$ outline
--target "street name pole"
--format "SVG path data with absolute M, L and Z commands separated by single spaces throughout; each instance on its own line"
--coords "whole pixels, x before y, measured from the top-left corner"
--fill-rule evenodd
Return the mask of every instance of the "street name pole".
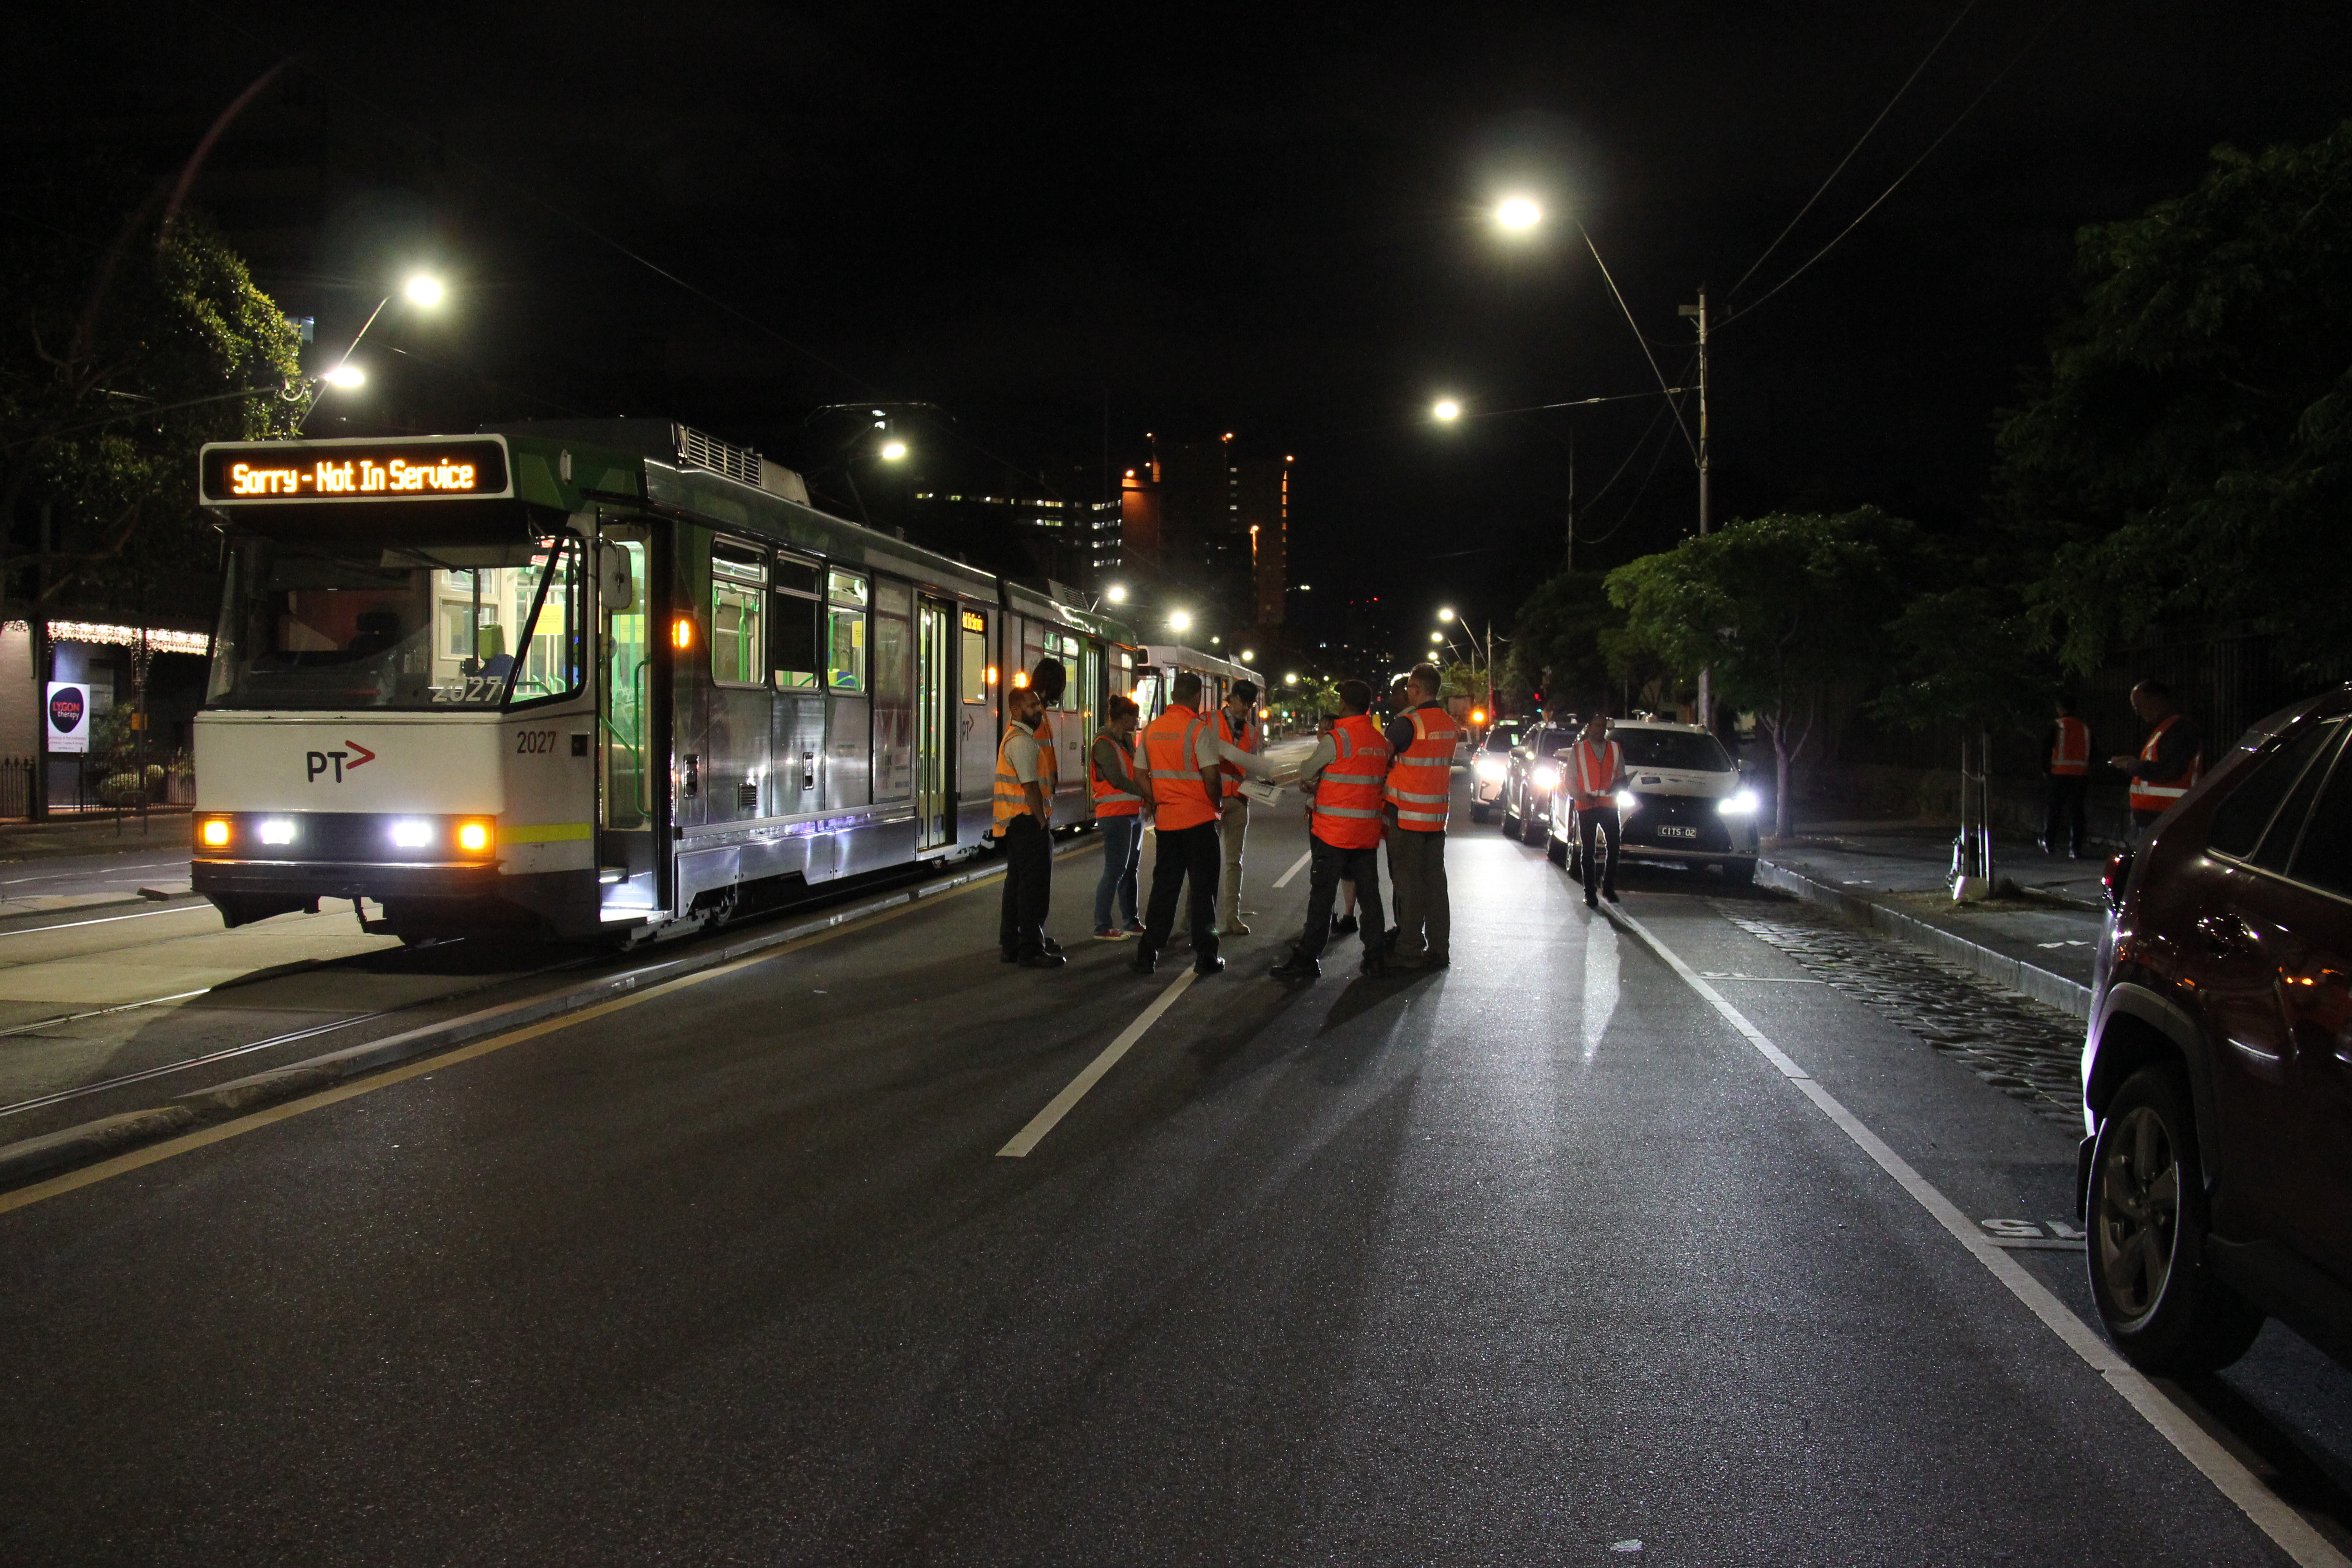
M 1706 293 L 1702 285 L 1696 305 L 1679 307 L 1679 314 L 1696 318 L 1697 340 L 1697 422 L 1696 454 L 1699 536 L 1706 537 L 1711 531 L 1710 463 L 1708 409 L 1708 324 Z M 1710 671 L 1704 667 L 1698 675 L 1697 705 L 1699 723 L 1712 732 L 1712 719 Z

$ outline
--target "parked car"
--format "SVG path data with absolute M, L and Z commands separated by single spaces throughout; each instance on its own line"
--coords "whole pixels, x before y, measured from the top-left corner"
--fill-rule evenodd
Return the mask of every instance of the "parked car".
M 2242 1355 L 2267 1316 L 2275 1316 L 2340 1362 L 2352 1366 L 2352 687 L 2280 712 L 2251 729 L 2107 875 L 2110 913 L 2098 953 L 2082 1067 L 2085 1128 L 2079 1183 L 2093 1297 L 2109 1334 L 2128 1360 L 2151 1372 L 2210 1371 Z
M 1526 726 L 1526 720 L 1500 718 L 1494 721 L 1474 750 L 1470 763 L 1472 774 L 1472 821 L 1481 824 L 1488 820 L 1500 799 L 1508 773 L 1508 756 Z
M 1578 730 L 1573 720 L 1559 722 L 1531 724 L 1507 754 L 1501 801 L 1502 832 L 1529 844 L 1541 845 L 1550 801 L 1562 775 L 1556 757 L 1574 742 Z
M 1759 795 L 1744 784 L 1738 765 L 1716 737 L 1703 727 L 1660 721 L 1623 721 L 1612 726 L 1612 735 L 1622 746 L 1629 777 L 1617 798 L 1621 822 L 1620 863 L 1643 861 L 1716 867 L 1732 883 L 1744 886 L 1753 881 L 1759 851 Z M 1552 858 L 1581 880 L 1580 829 L 1573 804 L 1563 796 L 1552 803 L 1546 821 L 1547 848 Z

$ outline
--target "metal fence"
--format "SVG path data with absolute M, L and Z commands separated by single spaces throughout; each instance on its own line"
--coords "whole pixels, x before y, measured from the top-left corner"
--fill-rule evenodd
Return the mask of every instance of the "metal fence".
M 23 818 L 30 816 L 32 799 L 34 760 L 18 757 L 0 757 L 0 818 Z

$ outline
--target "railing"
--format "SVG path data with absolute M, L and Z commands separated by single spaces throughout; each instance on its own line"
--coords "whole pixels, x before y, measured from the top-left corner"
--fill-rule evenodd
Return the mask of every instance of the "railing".
M 30 759 L 16 757 L 0 757 L 0 818 L 24 818 L 29 816 L 31 809 L 34 762 Z

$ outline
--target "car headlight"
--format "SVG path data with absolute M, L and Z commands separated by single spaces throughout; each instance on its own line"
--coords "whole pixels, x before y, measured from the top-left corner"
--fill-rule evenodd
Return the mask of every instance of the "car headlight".
M 1718 803 L 1718 813 L 1727 816 L 1743 816 L 1755 815 L 1759 808 L 1759 799 L 1753 790 L 1742 788 Z
M 1530 779 L 1538 789 L 1549 792 L 1554 789 L 1559 782 L 1561 772 L 1555 766 L 1540 766 L 1531 771 Z
M 1638 807 L 1639 797 L 1630 790 L 1619 790 L 1613 798 L 1614 805 L 1622 813 L 1631 813 Z
M 1507 772 L 1505 765 L 1499 761 L 1490 758 L 1480 758 L 1475 764 L 1476 776 L 1484 783 L 1497 783 L 1502 781 Z

